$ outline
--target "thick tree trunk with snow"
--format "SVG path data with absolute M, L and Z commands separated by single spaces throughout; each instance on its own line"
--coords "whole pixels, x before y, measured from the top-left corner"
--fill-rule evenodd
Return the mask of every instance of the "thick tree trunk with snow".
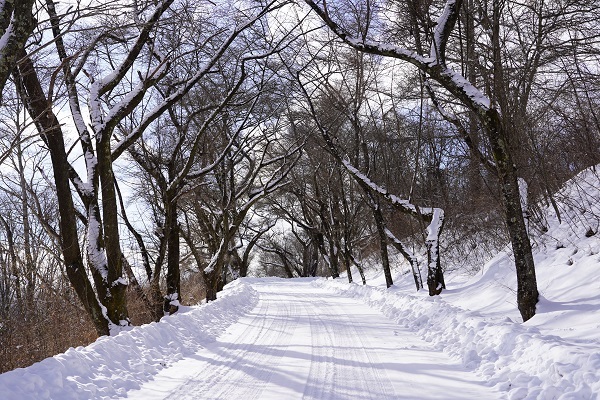
M 428 235 L 426 242 L 428 262 L 428 270 L 427 283 L 430 297 L 431 296 L 440 294 L 445 287 L 445 283 L 440 260 L 439 241 L 444 224 L 444 214 L 443 210 L 437 208 L 433 210 L 430 223 L 427 229 Z
M 101 139 L 97 145 L 98 171 L 101 184 L 104 246 L 107 266 L 105 278 L 108 290 L 103 300 L 109 319 L 117 325 L 128 325 L 129 321 L 126 303 L 126 284 L 123 277 L 123 262 L 119 236 L 119 232 L 117 199 L 114 184 L 115 179 L 112 166 L 112 157 L 110 147 L 110 137 L 113 132 L 104 132 Z
M 5 0 L 0 2 L 0 100 L 6 82 L 14 68 L 16 63 L 20 58 L 26 42 L 36 26 L 36 22 L 32 10 L 35 0 Z
M 76 215 L 70 187 L 69 167 L 62 130 L 58 120 L 52 111 L 47 101 L 31 60 L 22 51 L 21 55 L 23 59 L 15 76 L 21 87 L 25 103 L 31 117 L 36 123 L 37 127 L 49 149 L 57 195 L 60 219 L 59 220 L 62 253 L 68 279 L 71 283 L 84 307 L 91 319 L 98 334 L 103 335 L 109 335 L 109 326 L 87 275 L 84 265 L 78 238 Z
M 445 287 L 445 283 L 440 261 L 439 250 L 439 241 L 434 242 L 428 242 L 427 244 L 428 268 L 427 283 L 429 294 L 430 296 L 439 295 Z

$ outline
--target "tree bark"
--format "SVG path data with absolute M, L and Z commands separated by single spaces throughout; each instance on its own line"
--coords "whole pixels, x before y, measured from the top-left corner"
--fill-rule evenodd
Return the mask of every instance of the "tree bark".
M 100 141 L 97 145 L 98 169 L 100 179 L 102 198 L 102 208 L 104 236 L 104 242 L 107 264 L 107 277 L 108 291 L 103 302 L 107 309 L 107 315 L 112 322 L 118 325 L 129 325 L 129 320 L 126 303 L 126 284 L 123 279 L 122 255 L 119 238 L 119 230 L 116 191 L 114 185 L 115 178 L 112 167 L 112 157 L 110 147 L 110 136 L 109 132 L 104 132 Z
M 32 33 L 37 23 L 32 12 L 36 0 L 4 0 L 0 6 L 0 36 L 6 39 L 0 48 L 0 99 L 2 98 L 2 94 L 6 81 L 13 71 L 16 63 L 20 59 L 25 47 L 26 42 Z
M 384 274 L 386 281 L 386 285 L 389 289 L 393 284 L 393 280 L 390 267 L 387 246 L 387 236 L 385 232 L 385 226 L 382 212 L 378 203 L 373 205 L 373 212 L 378 234 L 379 238 L 382 263 Z
M 165 202 L 165 207 L 166 219 L 165 224 L 167 244 L 167 272 L 166 277 L 167 293 L 164 300 L 164 312 L 170 314 L 177 312 L 180 298 L 181 300 L 180 279 L 180 269 L 179 265 L 180 259 L 180 241 L 179 228 L 177 216 L 177 199 L 167 190 Z
M 531 245 L 523 215 L 517 177 L 516 168 L 509 151 L 505 132 L 499 116 L 495 109 L 490 109 L 487 114 L 487 127 L 502 194 L 502 201 L 504 208 L 505 218 L 514 255 L 517 279 L 517 302 L 523 321 L 527 321 L 535 315 L 539 295 L 537 285 L 535 268 Z

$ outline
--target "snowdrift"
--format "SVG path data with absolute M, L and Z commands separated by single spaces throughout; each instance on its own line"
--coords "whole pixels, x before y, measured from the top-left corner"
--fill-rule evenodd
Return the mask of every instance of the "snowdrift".
M 536 316 L 526 323 L 522 323 L 516 306 L 516 280 L 513 261 L 508 248 L 487 263 L 476 277 L 450 276 L 447 280 L 449 289 L 437 297 L 430 297 L 425 293 L 411 293 L 412 279 L 402 275 L 396 277 L 397 287 L 348 285 L 339 280 L 319 280 L 315 284 L 343 295 L 354 297 L 379 309 L 387 316 L 429 341 L 439 349 L 461 359 L 466 367 L 475 371 L 500 390 L 507 392 L 508 399 L 600 399 L 600 188 L 599 169 L 595 172 L 591 169 L 584 171 L 567 184 L 556 196 L 560 222 L 554 206 L 544 211 L 545 232 L 534 233 L 534 253 L 540 297 Z
M 125 397 L 128 390 L 139 389 L 141 383 L 148 381 L 159 371 L 186 356 L 194 354 L 202 345 L 215 340 L 226 328 L 238 320 L 240 316 L 254 308 L 258 300 L 258 294 L 251 286 L 239 280 L 227 286 L 218 300 L 199 307 L 183 307 L 182 312 L 154 323 L 131 329 L 112 337 L 102 337 L 89 346 L 73 348 L 62 354 L 46 359 L 27 368 L 17 369 L 0 375 L 0 398 L 5 399 L 33 400 L 50 399 L 92 399 Z

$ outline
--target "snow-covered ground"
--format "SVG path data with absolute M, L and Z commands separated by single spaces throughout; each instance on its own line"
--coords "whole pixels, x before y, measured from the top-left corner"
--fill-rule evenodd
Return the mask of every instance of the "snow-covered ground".
M 394 287 L 386 290 L 381 276 L 366 287 L 336 281 L 318 282 L 320 286 L 344 295 L 359 299 L 382 311 L 400 325 L 413 330 L 416 335 L 432 343 L 435 347 L 457 359 L 511 399 L 600 399 L 600 169 L 583 171 L 556 195 L 560 223 L 553 206 L 545 210 L 547 232 L 534 234 L 534 252 L 540 300 L 535 317 L 522 324 L 516 303 L 516 279 L 513 260 L 508 249 L 490 260 L 476 276 L 449 275 L 446 280 L 448 288 L 440 296 L 430 297 L 425 293 L 410 293 L 414 286 L 411 275 L 396 278 Z
M 508 250 L 497 255 L 475 276 L 447 275 L 447 290 L 434 298 L 414 291 L 411 276 L 398 271 L 393 288 L 385 289 L 383 278 L 372 272 L 368 286 L 346 283 L 341 279 L 325 280 L 242 279 L 228 285 L 218 301 L 190 309 L 157 323 L 139 327 L 110 338 L 102 338 L 88 347 L 71 350 L 31 366 L 0 375 L 0 399 L 166 398 L 273 399 L 304 398 L 333 399 L 600 399 L 600 185 L 597 175 L 587 170 L 557 195 L 561 224 L 551 207 L 546 212 L 548 231 L 535 235 L 535 258 L 541 299 L 536 317 L 522 324 L 516 306 L 514 268 Z

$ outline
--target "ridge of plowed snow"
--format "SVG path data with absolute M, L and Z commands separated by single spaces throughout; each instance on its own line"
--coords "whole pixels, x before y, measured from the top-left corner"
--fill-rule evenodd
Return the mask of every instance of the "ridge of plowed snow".
M 204 345 L 213 341 L 242 315 L 254 308 L 258 300 L 258 293 L 249 285 L 239 281 L 227 286 L 218 300 L 202 306 L 183 308 L 182 312 L 153 323 L 122 332 L 113 337 L 103 337 L 86 347 L 71 348 L 66 352 L 44 360 L 26 368 L 17 369 L 0 375 L 0 398 L 5 399 L 33 400 L 50 399 L 82 399 L 123 397 L 128 390 L 139 388 L 140 384 L 151 379 L 156 373 L 183 358 L 193 354 Z
M 314 284 L 345 296 L 356 298 L 382 311 L 386 316 L 395 320 L 400 326 L 413 330 L 416 335 L 433 344 L 435 348 L 461 360 L 464 366 L 478 373 L 499 390 L 509 393 L 509 399 L 592 399 L 594 393 L 600 393 L 600 354 L 595 344 L 572 344 L 559 337 L 544 335 L 536 328 L 513 322 L 508 318 L 502 321 L 487 318 L 479 313 L 462 309 L 447 302 L 441 297 L 426 297 L 402 293 L 396 289 L 344 283 L 339 280 L 317 280 Z
M 384 286 L 364 286 L 344 283 L 340 280 L 321 280 L 313 283 L 338 293 L 360 299 L 432 343 L 438 348 L 462 360 L 464 365 L 475 370 L 502 391 L 507 391 L 510 399 L 600 399 L 600 165 L 583 171 L 565 185 L 555 196 L 561 220 L 551 205 L 542 211 L 546 226 L 545 232 L 533 232 L 534 255 L 540 299 L 535 317 L 522 324 L 516 305 L 516 276 L 511 252 L 508 247 L 488 262 L 480 273 L 473 277 L 449 276 L 446 280 L 449 289 L 436 297 L 430 297 L 425 293 L 414 293 L 411 275 L 399 275 L 396 280 L 397 286 L 386 290 Z

